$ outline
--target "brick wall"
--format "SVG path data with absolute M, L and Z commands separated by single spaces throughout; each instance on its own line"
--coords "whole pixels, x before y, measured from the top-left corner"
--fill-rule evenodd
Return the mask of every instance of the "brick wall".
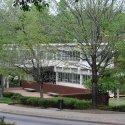
M 23 89 L 26 88 L 31 88 L 36 89 L 37 92 L 40 92 L 40 89 L 38 88 L 40 88 L 38 83 L 37 83 L 34 81 L 23 81 L 22 84 Z
M 92 93 L 75 93 L 73 94 L 63 94 L 60 96 L 65 97 L 75 98 L 88 100 L 92 99 Z M 108 93 L 98 93 L 98 98 L 97 99 L 98 103 L 97 101 L 98 105 L 109 105 L 109 97 Z
M 85 89 L 72 87 L 65 86 L 59 85 L 48 83 L 44 83 L 43 86 L 43 92 L 45 93 L 49 92 L 53 92 L 61 94 L 65 94 L 80 93 L 85 93 Z M 38 92 L 40 91 L 39 86 L 39 84 L 34 81 L 30 82 L 23 81 L 23 88 L 32 88 L 36 89 L 37 93 Z

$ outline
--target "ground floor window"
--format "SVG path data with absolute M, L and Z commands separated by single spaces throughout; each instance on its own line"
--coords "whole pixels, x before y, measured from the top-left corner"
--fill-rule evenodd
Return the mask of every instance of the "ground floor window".
M 87 80 L 91 78 L 91 76 L 89 75 L 83 75 L 83 80 Z
M 58 81 L 61 82 L 68 82 L 78 84 L 80 84 L 80 75 L 78 74 L 69 73 L 65 73 L 59 72 L 58 75 Z
M 45 74 L 44 81 L 47 82 L 55 82 L 56 78 L 56 73 L 51 71 L 46 71 Z

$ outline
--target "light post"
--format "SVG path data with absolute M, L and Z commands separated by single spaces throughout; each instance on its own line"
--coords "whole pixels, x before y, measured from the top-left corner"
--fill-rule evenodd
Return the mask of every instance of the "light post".
M 118 83 L 116 84 L 117 94 L 117 104 L 115 105 L 119 106 L 120 105 L 119 94 L 120 87 L 120 83 Z

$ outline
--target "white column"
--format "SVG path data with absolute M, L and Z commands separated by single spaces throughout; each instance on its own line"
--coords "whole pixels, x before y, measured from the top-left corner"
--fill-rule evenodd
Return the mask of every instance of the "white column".
M 6 78 L 6 88 L 9 88 L 9 80 L 10 79 Z
M 117 92 L 117 106 L 121 105 L 120 104 L 119 95 L 120 83 L 118 83 L 116 84 Z
M 80 51 L 80 63 L 82 63 L 82 55 Z
M 45 54 L 45 59 L 47 59 L 48 55 L 47 51 Z
M 82 86 L 83 81 L 83 77 L 81 73 L 80 75 L 80 86 Z
M 56 84 L 58 80 L 58 74 L 57 67 L 55 65 L 54 70 L 56 74 L 56 80 L 55 78 L 56 82 L 55 80 Z
M 58 81 L 58 72 L 56 72 L 56 85 Z

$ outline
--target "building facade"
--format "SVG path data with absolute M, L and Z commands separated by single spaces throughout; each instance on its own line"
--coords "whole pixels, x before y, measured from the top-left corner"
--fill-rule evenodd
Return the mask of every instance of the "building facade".
M 42 58 L 42 67 L 48 67 L 47 72 L 46 70 L 46 75 L 45 82 L 49 82 L 49 83 L 61 85 L 75 87 L 81 88 L 85 88 L 83 84 L 84 81 L 88 79 L 90 79 L 91 75 L 91 69 L 86 61 L 81 58 L 82 54 L 81 54 L 79 49 L 77 48 L 76 44 L 52 44 L 51 47 L 46 48 L 44 51 L 44 49 L 40 49 L 42 50 L 40 53 L 40 54 Z M 25 78 L 28 80 L 33 80 L 33 78 L 29 76 L 29 77 Z M 50 48 L 52 48 L 51 49 L 47 49 Z M 50 50 L 52 49 L 53 47 L 53 50 Z
M 39 64 L 41 67 L 46 69 L 45 72 L 45 76 L 44 81 L 47 82 L 54 84 L 81 88 L 85 88 L 84 84 L 83 86 L 84 81 L 85 81 L 91 78 L 91 68 L 87 62 L 81 51 L 79 45 L 78 47 L 76 43 L 70 43 L 72 44 L 67 43 L 69 44 L 41 44 L 37 46 L 34 46 L 31 50 L 26 48 L 27 47 L 20 47 L 17 45 L 10 45 L 9 44 L 8 49 L 6 45 L 7 51 L 15 51 L 14 61 L 16 61 L 14 65 L 20 67 L 18 66 L 22 67 L 29 68 L 29 69 L 33 67 L 33 63 L 36 64 L 40 63 Z M 26 77 L 24 77 L 24 81 L 25 80 L 33 81 L 34 80 L 32 76 L 26 75 Z M 97 64 L 99 59 L 101 59 L 101 55 L 97 57 Z M 87 57 L 88 56 L 89 61 L 91 61 L 90 55 L 88 53 Z

